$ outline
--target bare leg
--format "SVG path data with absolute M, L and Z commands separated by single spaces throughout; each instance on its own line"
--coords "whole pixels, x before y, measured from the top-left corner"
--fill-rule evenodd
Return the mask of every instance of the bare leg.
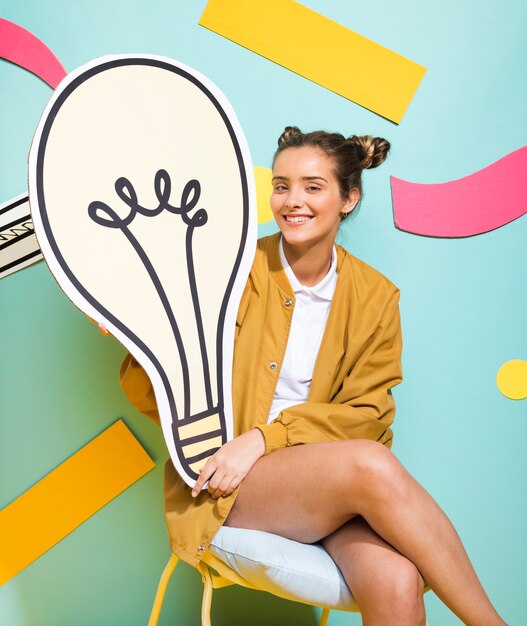
M 225 525 L 263 530 L 308 543 L 323 539 L 359 513 L 377 534 L 414 564 L 439 598 L 468 626 L 503 626 L 505 622 L 498 615 L 482 587 L 456 531 L 442 510 L 421 485 L 415 481 L 389 449 L 376 442 L 361 439 L 302 445 L 278 450 L 259 459 L 242 482 L 236 501 Z
M 356 516 L 351 520 L 322 540 L 322 544 L 340 569 L 360 609 L 363 626 L 426 626 L 426 617 L 423 594 L 424 588 L 424 580 L 415 565 L 378 535 L 361 516 Z

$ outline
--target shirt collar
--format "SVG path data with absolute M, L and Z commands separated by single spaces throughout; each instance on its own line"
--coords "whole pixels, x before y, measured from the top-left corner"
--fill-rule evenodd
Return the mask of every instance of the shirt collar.
M 335 280 L 337 276 L 336 268 L 337 264 L 337 252 L 334 244 L 332 251 L 332 261 L 330 269 L 324 278 L 316 285 L 312 287 L 304 286 L 299 282 L 286 259 L 283 249 L 283 237 L 281 234 L 279 242 L 279 248 L 280 260 L 295 294 L 302 291 L 313 294 L 324 300 L 331 301 L 332 299 L 335 287 Z

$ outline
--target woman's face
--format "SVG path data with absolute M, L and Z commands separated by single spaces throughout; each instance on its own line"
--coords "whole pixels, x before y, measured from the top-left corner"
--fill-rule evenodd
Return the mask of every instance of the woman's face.
M 340 221 L 339 213 L 351 211 L 359 200 L 359 193 L 357 189 L 352 190 L 349 199 L 345 201 L 341 198 L 338 182 L 335 176 L 333 160 L 322 151 L 311 147 L 286 148 L 275 160 L 272 179 L 273 189 L 270 202 L 274 217 L 285 239 L 289 244 L 309 247 L 326 240 L 330 246 L 334 243 Z

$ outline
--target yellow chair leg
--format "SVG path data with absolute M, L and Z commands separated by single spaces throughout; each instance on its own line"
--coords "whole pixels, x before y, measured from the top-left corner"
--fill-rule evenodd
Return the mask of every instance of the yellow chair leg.
M 330 610 L 326 608 L 324 608 L 322 612 L 321 619 L 319 625 L 320 626 L 327 626 L 328 621 L 330 612 Z
M 212 599 L 213 585 L 212 576 L 208 567 L 205 567 L 202 571 L 202 578 L 204 586 L 203 592 L 201 616 L 202 626 L 211 626 L 211 622 L 210 615 Z
M 148 626 L 157 626 L 158 621 L 169 580 L 173 572 L 179 561 L 179 559 L 176 555 L 172 554 L 163 572 L 159 582 L 152 610 L 148 624 Z

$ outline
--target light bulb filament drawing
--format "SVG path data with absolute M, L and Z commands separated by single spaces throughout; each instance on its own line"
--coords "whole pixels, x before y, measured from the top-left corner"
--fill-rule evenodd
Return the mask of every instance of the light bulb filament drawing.
M 223 407 L 213 405 L 210 372 L 194 268 L 192 248 L 192 238 L 195 229 L 204 226 L 208 220 L 206 209 L 200 208 L 190 217 L 189 213 L 198 205 L 201 193 L 201 186 L 198 180 L 192 179 L 187 182 L 182 192 L 180 206 L 175 206 L 170 203 L 171 189 L 171 178 L 166 170 L 161 169 L 156 172 L 154 180 L 154 190 L 159 205 L 155 208 L 148 208 L 140 204 L 133 184 L 125 177 L 118 178 L 115 183 L 115 190 L 118 196 L 130 209 L 126 217 L 121 217 L 107 204 L 101 201 L 92 201 L 88 207 L 88 213 L 91 219 L 101 226 L 120 230 L 128 240 L 142 261 L 158 294 L 170 323 L 182 365 L 184 396 L 184 406 L 182 419 L 178 418 L 177 410 L 172 393 L 169 400 L 173 413 L 173 426 L 179 426 L 218 412 L 222 413 Z M 187 226 L 185 240 L 188 275 L 203 365 L 204 382 L 207 404 L 207 410 L 196 415 L 191 416 L 189 369 L 181 333 L 167 294 L 151 261 L 138 240 L 131 231 L 129 226 L 138 214 L 148 217 L 154 217 L 166 210 L 175 215 L 180 215 Z M 181 441 L 182 444 L 193 443 L 222 434 L 222 429 L 212 431 Z M 186 461 L 195 462 L 199 458 L 193 458 Z M 210 449 L 207 454 L 214 453 Z

